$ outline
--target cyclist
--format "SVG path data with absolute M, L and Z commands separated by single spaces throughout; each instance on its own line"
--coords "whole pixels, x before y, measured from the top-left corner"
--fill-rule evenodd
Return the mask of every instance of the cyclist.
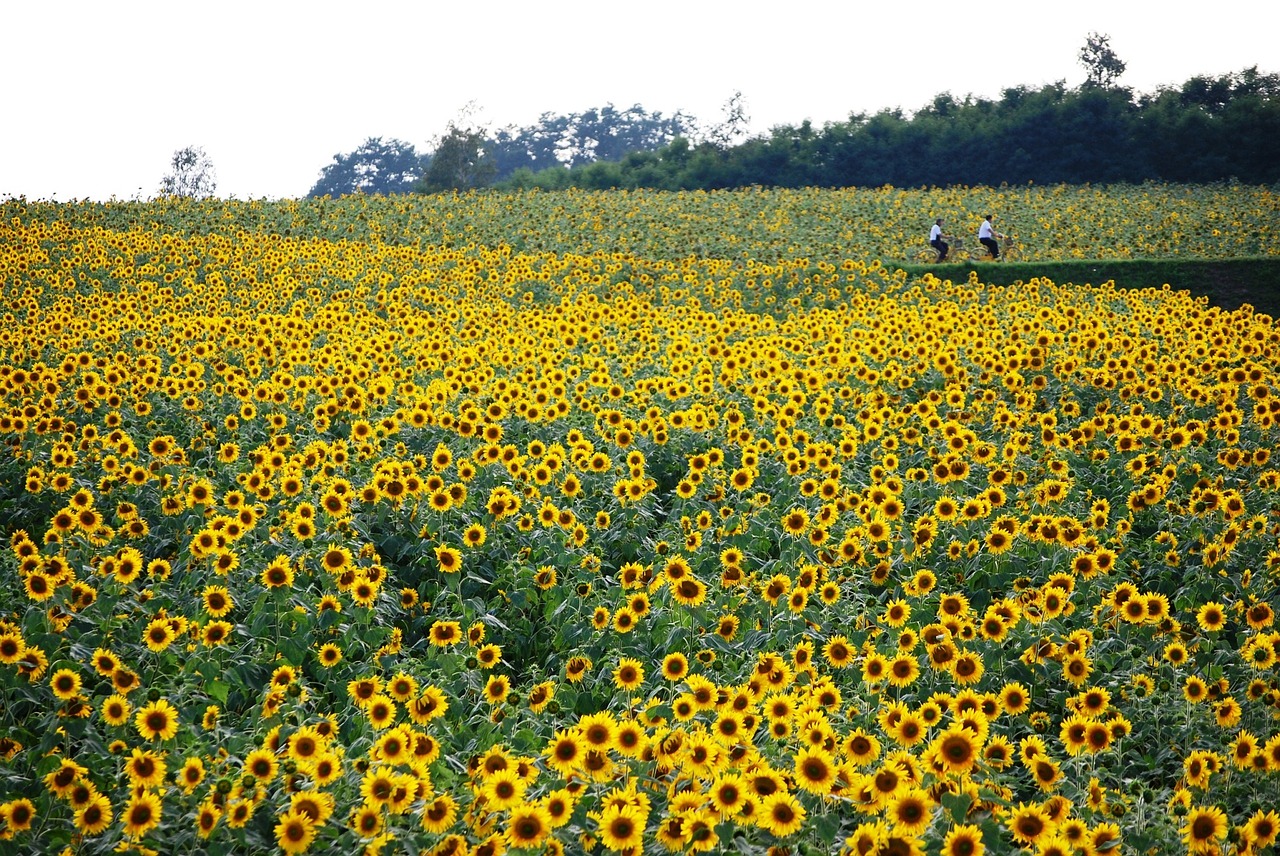
M 939 217 L 935 222 L 930 231 L 929 242 L 938 252 L 938 256 L 936 261 L 940 263 L 945 261 L 949 251 L 949 245 L 946 241 L 953 236 L 944 235 L 942 230 L 943 224 L 943 220 Z
M 993 260 L 998 260 L 1000 254 L 997 240 L 1005 237 L 1002 233 L 995 232 L 992 222 L 994 214 L 987 214 L 983 222 L 980 226 L 978 234 L 979 241 L 988 249 L 990 256 Z

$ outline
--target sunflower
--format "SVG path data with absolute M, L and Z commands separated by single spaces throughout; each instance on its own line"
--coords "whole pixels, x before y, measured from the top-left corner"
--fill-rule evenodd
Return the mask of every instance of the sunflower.
M 1246 621 L 1252 629 L 1261 630 L 1271 626 L 1274 622 L 1274 612 L 1271 606 L 1263 601 L 1250 605 L 1246 613 Z
M 1087 747 L 1087 738 L 1090 721 L 1079 714 L 1074 714 L 1062 720 L 1059 737 L 1067 754 L 1073 756 L 1081 754 Z
M 463 534 L 463 541 L 464 545 L 470 548 L 477 548 L 483 546 L 487 539 L 487 532 L 483 525 L 476 523 L 468 527 Z
M 600 751 L 609 751 L 615 747 L 614 743 L 617 727 L 617 723 L 612 714 L 606 711 L 584 716 L 579 720 L 577 730 L 588 749 Z
M 886 816 L 892 823 L 893 829 L 911 837 L 922 834 L 933 818 L 933 803 L 927 792 L 917 787 L 910 787 L 898 792 L 889 804 Z
M 131 705 L 123 695 L 114 694 L 103 700 L 100 710 L 103 718 L 110 726 L 118 727 L 126 723 L 132 709 Z
M 1007 684 L 1001 689 L 998 697 L 1001 705 L 1006 713 L 1011 716 L 1017 716 L 1029 709 L 1031 697 L 1029 690 L 1021 683 L 1015 682 Z
M 26 651 L 26 645 L 20 633 L 13 630 L 6 630 L 0 633 L 0 664 L 13 665 L 22 659 Z
M 688 673 L 689 663 L 684 653 L 674 652 L 664 656 L 661 670 L 664 679 L 674 682 L 683 679 Z
M 453 621 L 435 621 L 429 631 L 428 638 L 431 645 L 438 647 L 446 647 L 459 643 L 462 638 L 461 623 Z
M 212 620 L 205 625 L 201 632 L 202 644 L 206 647 L 214 647 L 227 644 L 234 629 L 233 625 L 229 622 L 218 620 Z
M 388 807 L 393 800 L 399 783 L 397 774 L 392 768 L 384 765 L 376 765 L 369 768 L 361 780 L 360 791 L 367 805 L 375 805 L 381 807 Z
M 795 754 L 793 778 L 800 787 L 814 794 L 827 794 L 835 780 L 840 769 L 830 754 L 820 747 L 810 746 Z
M 455 573 L 460 571 L 462 563 L 461 553 L 457 549 L 443 545 L 435 547 L 435 553 L 439 569 L 444 573 Z
M 1193 807 L 1186 816 L 1185 823 L 1181 830 L 1183 839 L 1191 853 L 1217 853 L 1228 829 L 1227 819 L 1224 812 L 1216 806 Z
M 552 827 L 550 816 L 544 807 L 536 803 L 523 805 L 514 809 L 509 816 L 505 837 L 510 846 L 520 849 L 538 847 L 550 833 Z
M 497 811 L 513 808 L 523 801 L 526 788 L 526 782 L 515 769 L 506 769 L 495 772 L 484 781 L 483 792 L 487 807 L 492 810 Z
M 177 734 L 178 718 L 178 712 L 166 699 L 161 698 L 146 705 L 139 710 L 134 719 L 136 729 L 143 738 L 149 740 L 170 740 Z
M 1095 753 L 1103 751 L 1109 748 L 1114 738 L 1112 730 L 1106 723 L 1094 722 L 1089 724 L 1086 731 L 1085 742 L 1089 751 Z
M 577 729 L 557 731 L 555 735 L 550 742 L 545 753 L 548 765 L 566 777 L 579 769 L 585 751 L 582 738 Z
M 442 834 L 452 827 L 457 817 L 458 806 L 453 797 L 447 794 L 441 794 L 430 800 L 425 804 L 422 811 L 421 824 L 425 831 L 435 834 Z
M 858 727 L 843 740 L 843 749 L 849 761 L 856 767 L 863 767 L 872 763 L 879 757 L 881 749 L 879 742 L 875 737 Z
M 920 674 L 919 663 L 915 656 L 903 653 L 896 656 L 890 661 L 887 674 L 889 682 L 892 686 L 900 688 L 908 686 L 914 682 Z
M 925 739 L 927 727 L 923 718 L 916 712 L 908 712 L 896 721 L 890 730 L 890 736 L 899 744 L 906 747 L 913 746 Z
M 332 751 L 324 751 L 317 755 L 310 764 L 309 776 L 316 786 L 323 787 L 333 783 L 343 775 L 342 757 Z
M 360 837 L 366 839 L 376 838 L 381 832 L 383 828 L 383 817 L 381 809 L 373 805 L 365 804 L 358 807 L 352 812 L 349 823 L 350 828 Z
M 494 675 L 489 677 L 484 690 L 484 696 L 486 701 L 495 705 L 500 704 L 506 700 L 510 690 L 510 679 L 504 675 Z
M 1037 785 L 1045 792 L 1051 792 L 1062 778 L 1061 770 L 1058 764 L 1047 757 L 1041 757 L 1036 759 L 1030 764 L 1030 768 Z
M 166 618 L 154 618 L 148 624 L 144 631 L 143 640 L 149 649 L 158 653 L 164 651 L 174 640 L 175 636 L 171 622 Z
M 622 806 L 615 804 L 609 804 L 596 816 L 597 826 L 600 842 L 608 849 L 616 851 L 628 851 L 641 848 L 645 824 L 645 817 L 638 808 L 630 805 Z
M 781 520 L 783 530 L 789 535 L 797 537 L 803 534 L 808 527 L 809 523 L 809 514 L 805 509 L 799 508 L 795 508 L 785 513 Z
M 391 727 L 395 721 L 397 711 L 395 703 L 391 697 L 381 693 L 376 693 L 370 698 L 368 703 L 365 707 L 365 713 L 370 723 L 375 729 L 380 730 Z
M 315 536 L 317 530 L 315 521 L 308 517 L 296 516 L 291 523 L 291 530 L 294 537 L 301 541 L 307 541 L 311 539 Z
M 964 685 L 973 684 L 980 680 L 984 672 L 984 664 L 980 655 L 973 652 L 966 651 L 958 655 L 951 663 L 951 672 L 957 682 Z
M 320 664 L 326 668 L 331 668 L 339 663 L 343 657 L 342 649 L 334 643 L 326 643 L 319 648 L 317 653 Z
M 923 569 L 916 572 L 909 584 L 909 592 L 921 596 L 928 594 L 935 586 L 937 582 L 937 577 L 933 572 L 926 569 Z
M 286 853 L 293 854 L 305 852 L 313 842 L 316 834 L 316 821 L 310 814 L 291 808 L 288 812 L 280 816 L 274 829 L 279 847 Z
M 55 769 L 43 777 L 43 781 L 47 789 L 55 795 L 67 800 L 80 783 L 85 781 L 84 777 L 89 773 L 88 769 L 64 757 Z
M 671 589 L 674 599 L 679 603 L 686 606 L 699 606 L 706 600 L 706 585 L 696 578 L 691 576 L 687 576 L 672 584 Z
M 130 838 L 141 838 L 159 825 L 162 812 L 161 799 L 154 793 L 145 790 L 133 794 L 126 805 L 121 816 L 125 833 Z
M 567 788 L 554 790 L 538 803 L 544 812 L 549 827 L 553 829 L 563 826 L 571 821 L 576 801 L 574 794 Z
M 613 616 L 612 622 L 615 632 L 622 634 L 628 633 L 636 627 L 637 621 L 637 615 L 630 607 L 624 606 L 619 608 Z
M 845 668 L 853 664 L 854 650 L 845 635 L 836 635 L 831 637 L 823 647 L 823 656 L 833 668 Z
M 532 712 L 539 713 L 547 708 L 555 697 L 555 681 L 546 681 L 533 686 L 528 693 L 527 701 Z
M 55 671 L 50 678 L 50 683 L 54 694 L 59 700 L 67 701 L 77 697 L 82 685 L 81 677 L 75 672 L 66 668 Z
M 1062 669 L 1064 677 L 1069 683 L 1078 686 L 1087 681 L 1092 671 L 1092 661 L 1082 653 L 1076 652 L 1065 657 L 1062 662 Z
M 234 606 L 234 601 L 228 590 L 221 586 L 209 585 L 201 592 L 205 611 L 213 618 L 221 618 L 231 611 Z
M 623 756 L 631 758 L 639 758 L 643 756 L 649 744 L 648 736 L 644 729 L 639 723 L 632 721 L 627 721 L 619 723 L 614 735 L 614 748 Z
M 939 734 L 931 745 L 931 749 L 946 770 L 953 773 L 966 774 L 972 769 L 977 759 L 981 746 L 977 738 L 969 729 L 956 725 Z
M 393 765 L 407 763 L 414 742 L 409 728 L 400 726 L 388 730 L 376 740 L 372 754 L 380 760 Z
M 125 765 L 125 772 L 132 785 L 148 788 L 157 787 L 163 782 L 167 771 L 167 767 L 163 757 L 151 751 L 134 748 Z
M 764 798 L 761 803 L 758 824 L 776 837 L 786 837 L 798 831 L 803 825 L 806 818 L 806 811 L 795 796 L 782 789 Z
M 1016 842 L 1025 845 L 1034 845 L 1052 836 L 1055 830 L 1055 825 L 1043 807 L 1037 804 L 1020 803 L 1009 815 L 1006 821 Z
M 175 779 L 186 794 L 190 795 L 204 780 L 206 773 L 203 761 L 197 757 L 188 757 L 175 775 Z
M 1215 602 L 1209 602 L 1202 605 L 1197 611 L 1196 620 L 1201 629 L 1207 632 L 1216 632 L 1221 630 L 1226 622 L 1226 611 L 1222 604 Z
M 222 808 L 207 799 L 197 808 L 196 819 L 196 827 L 198 835 L 203 839 L 209 838 L 216 828 L 223 814 Z
M 985 852 L 981 829 L 975 825 L 958 825 L 949 830 L 943 842 L 942 856 L 984 856 Z
M 1242 837 L 1254 848 L 1258 850 L 1268 847 L 1275 842 L 1280 834 L 1280 814 L 1273 810 L 1264 811 L 1259 808 L 1242 827 Z
M 287 557 L 280 556 L 272 560 L 261 572 L 260 580 L 264 586 L 270 589 L 287 588 L 292 587 L 294 580 L 294 571 Z
M 98 835 L 110 826 L 113 819 L 113 814 L 110 802 L 106 796 L 99 794 L 93 794 L 88 800 L 76 810 L 74 822 L 79 833 L 86 836 Z
M 645 671 L 641 661 L 633 658 L 622 657 L 613 674 L 614 683 L 620 690 L 631 691 L 643 684 L 645 676 Z
M 245 773 L 252 776 L 260 783 L 264 784 L 273 780 L 277 774 L 278 764 L 274 753 L 271 749 L 261 748 L 252 751 L 245 757 L 243 767 Z
M 740 813 L 746 803 L 751 801 L 747 786 L 742 776 L 735 773 L 727 773 L 719 776 L 712 784 L 709 789 L 712 804 L 722 819 L 728 819 Z

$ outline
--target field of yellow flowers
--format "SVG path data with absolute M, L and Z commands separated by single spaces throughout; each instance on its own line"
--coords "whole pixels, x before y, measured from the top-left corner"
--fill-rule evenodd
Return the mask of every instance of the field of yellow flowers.
M 1156 186 L 1111 192 L 1100 189 L 562 194 L 284 202 L 0 204 L 0 524 L 0 853 L 540 853 L 947 854 L 1264 853 L 1280 835 L 1280 629 L 1280 471 L 1272 457 L 1280 415 L 1280 325 L 1248 308 L 1227 312 L 1174 289 L 911 280 L 870 258 L 920 244 L 933 215 L 962 219 L 1000 202 L 1046 224 L 1033 256 L 1183 254 L 1275 253 L 1273 194 Z M 1066 223 L 1081 225 L 1074 250 L 1061 241 Z

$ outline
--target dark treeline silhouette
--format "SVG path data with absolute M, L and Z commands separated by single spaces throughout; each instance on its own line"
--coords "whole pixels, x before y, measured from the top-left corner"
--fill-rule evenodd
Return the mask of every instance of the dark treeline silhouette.
M 308 194 L 313 197 L 349 193 L 390 194 L 408 192 L 435 192 L 473 189 L 509 179 L 512 175 L 552 169 L 565 170 L 597 162 L 619 161 L 631 152 L 659 150 L 676 139 L 699 133 L 693 117 L 680 112 L 668 116 L 636 106 L 621 110 L 610 105 L 565 115 L 544 113 L 536 124 L 524 127 L 506 127 L 487 134 L 464 119 L 452 120 L 427 153 L 420 153 L 404 141 L 369 138 L 354 152 L 336 155 Z
M 1181 85 L 1138 95 L 1128 88 L 1090 83 L 1071 89 L 1061 82 L 1036 88 L 1023 86 L 1006 89 L 998 99 L 941 95 L 911 115 L 895 108 L 817 127 L 806 121 L 797 126 L 784 125 L 734 146 L 718 141 L 715 133 L 698 133 L 696 123 L 682 113 L 668 119 L 636 107 L 621 112 L 609 108 L 568 117 L 545 116 L 537 127 L 472 136 L 474 172 L 452 183 L 417 184 L 414 189 L 434 191 L 480 187 L 719 189 L 752 186 L 781 187 L 919 187 L 955 185 L 1129 183 L 1148 181 L 1208 182 L 1232 179 L 1251 184 L 1280 183 L 1280 165 L 1275 141 L 1280 139 L 1280 74 L 1262 74 L 1254 67 L 1233 74 L 1193 77 Z M 318 184 L 312 195 L 334 190 Z M 425 176 L 431 157 L 421 157 Z M 366 186 L 364 192 L 389 192 Z

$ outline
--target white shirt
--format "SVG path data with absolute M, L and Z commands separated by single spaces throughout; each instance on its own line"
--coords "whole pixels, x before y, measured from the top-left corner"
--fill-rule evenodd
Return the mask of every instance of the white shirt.
M 993 228 L 991 222 L 988 220 L 984 219 L 980 227 L 978 234 L 980 240 L 984 238 L 993 238 Z
M 942 234 L 942 229 L 938 224 L 934 224 L 930 231 L 929 239 L 931 243 L 941 238 Z

